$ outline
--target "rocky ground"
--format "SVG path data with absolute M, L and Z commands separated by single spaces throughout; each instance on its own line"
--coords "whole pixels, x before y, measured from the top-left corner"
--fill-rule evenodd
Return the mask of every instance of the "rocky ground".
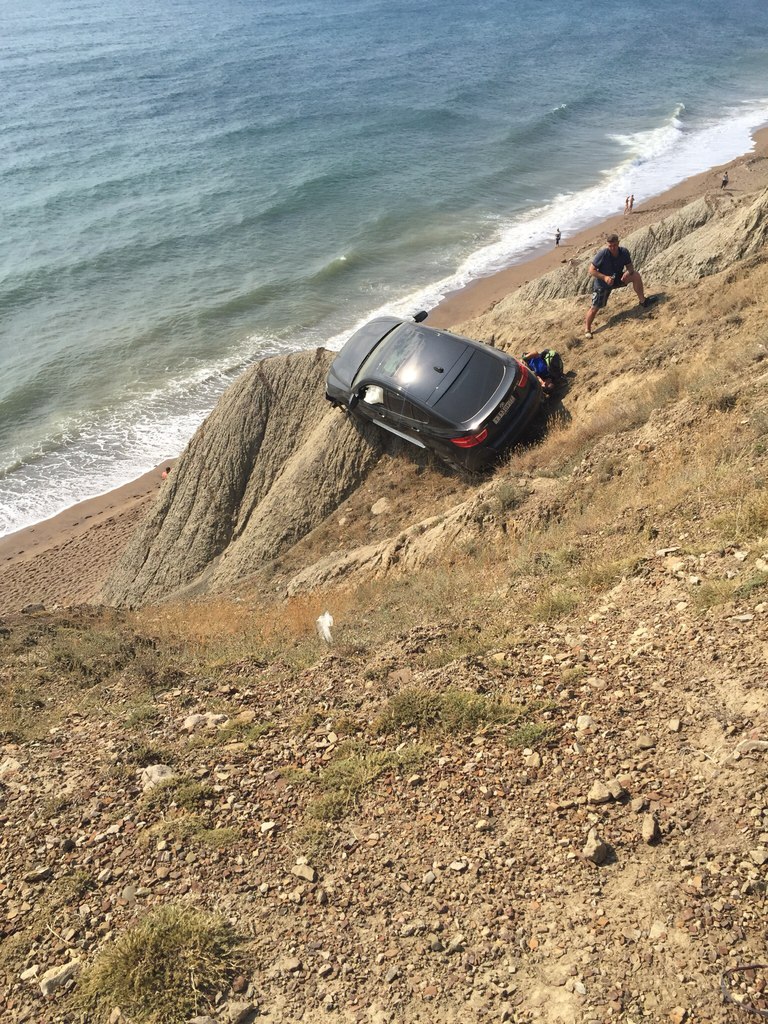
M 766 865 L 768 861 L 768 715 L 765 695 L 768 601 L 751 599 L 697 613 L 690 592 L 706 580 L 751 580 L 768 568 L 756 552 L 737 549 L 692 556 L 658 548 L 585 617 L 566 617 L 486 652 L 427 667 L 452 634 L 473 625 L 448 621 L 395 637 L 375 654 L 331 653 L 306 670 L 245 661 L 220 667 L 215 676 L 161 681 L 152 707 L 137 708 L 119 673 L 53 726 L 46 717 L 57 698 L 39 690 L 40 737 L 4 745 L 2 763 L 3 1021 L 57 1022 L 78 1019 L 68 1007 L 81 968 L 101 946 L 155 903 L 189 900 L 222 911 L 251 942 L 242 973 L 207 1013 L 215 1020 L 314 1021 L 732 1021 L 745 1010 L 724 1001 L 723 990 L 765 1012 L 766 959 Z M 477 724 L 450 734 L 404 725 L 377 735 L 370 726 L 398 693 L 423 687 L 437 693 L 461 690 L 518 704 L 541 730 L 530 747 L 519 724 Z M 339 758 L 389 754 L 381 775 L 352 796 L 337 821 L 312 819 L 324 775 Z M 5 645 L 17 662 L 51 664 L 44 644 L 61 630 L 87 627 L 88 614 L 75 612 L 65 621 L 47 616 L 7 623 Z M 153 791 L 154 763 L 167 765 L 175 778 Z M 139 636 L 122 669 L 147 658 Z

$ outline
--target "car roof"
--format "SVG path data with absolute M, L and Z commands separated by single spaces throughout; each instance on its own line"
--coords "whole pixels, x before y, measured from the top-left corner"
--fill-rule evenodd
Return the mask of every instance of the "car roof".
M 406 321 L 390 330 L 364 361 L 356 375 L 358 379 L 379 379 L 405 390 L 417 401 L 425 405 L 432 405 L 440 399 L 472 358 L 489 358 L 497 362 L 506 362 L 503 356 L 486 346 L 441 330 Z

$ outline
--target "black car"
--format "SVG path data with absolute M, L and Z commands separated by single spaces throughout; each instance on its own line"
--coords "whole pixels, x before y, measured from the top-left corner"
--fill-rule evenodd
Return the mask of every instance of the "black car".
M 420 447 L 432 450 L 452 467 L 474 471 L 490 465 L 498 455 L 521 437 L 539 408 L 542 392 L 538 379 L 525 365 L 503 352 L 480 343 L 421 323 L 427 314 L 421 313 L 411 320 L 388 317 L 377 318 L 353 333 L 334 360 L 327 375 L 326 399 Z

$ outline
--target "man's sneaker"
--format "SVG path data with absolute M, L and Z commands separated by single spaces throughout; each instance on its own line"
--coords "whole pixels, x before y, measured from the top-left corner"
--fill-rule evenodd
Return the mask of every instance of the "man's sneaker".
M 647 308 L 654 304 L 657 300 L 657 296 L 648 296 L 641 302 L 638 304 L 643 308 Z
M 586 332 L 585 330 L 585 337 L 588 339 L 592 339 L 593 335 L 591 331 L 587 330 Z

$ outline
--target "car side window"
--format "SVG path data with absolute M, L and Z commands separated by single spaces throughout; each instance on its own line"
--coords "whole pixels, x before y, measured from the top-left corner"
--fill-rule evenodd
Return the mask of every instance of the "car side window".
M 422 423 L 426 423 L 428 419 L 427 413 L 413 403 L 404 398 L 397 392 L 387 389 L 384 393 L 384 406 L 388 411 L 401 418 L 407 419 L 413 422 Z

